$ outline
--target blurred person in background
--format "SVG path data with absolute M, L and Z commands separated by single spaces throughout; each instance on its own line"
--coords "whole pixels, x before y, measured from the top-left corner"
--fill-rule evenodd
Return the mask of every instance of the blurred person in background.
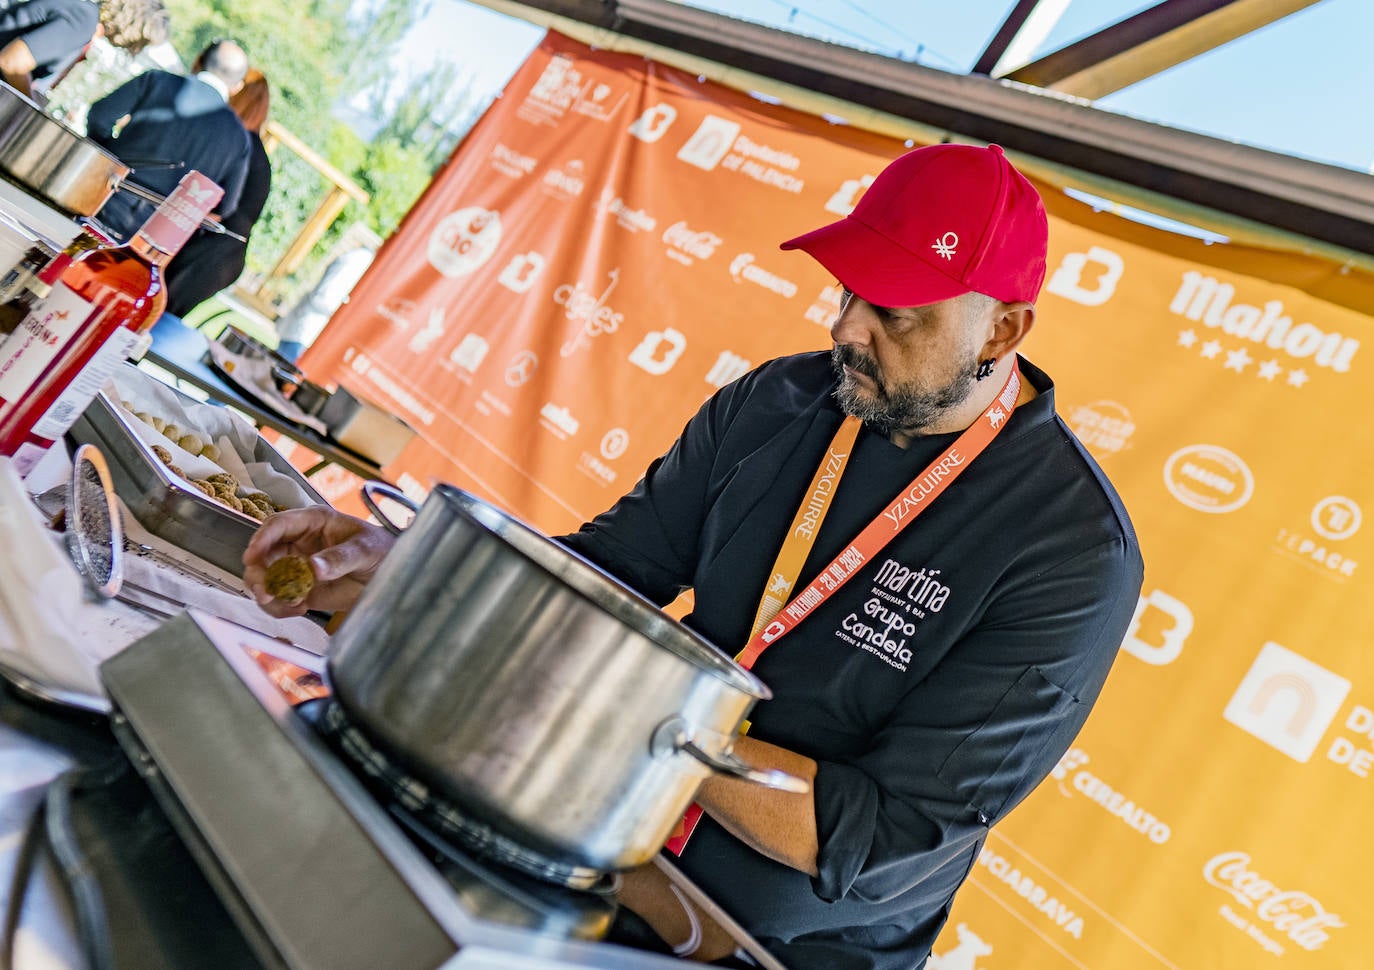
M 358 226 L 349 232 L 359 240 L 329 262 L 320 279 L 293 307 L 277 320 L 279 338 L 278 353 L 294 362 L 319 335 L 339 307 L 343 304 L 374 258 L 380 240 L 364 227 Z
M 147 46 L 164 43 L 169 35 L 169 17 L 161 0 L 106 0 L 102 5 L 90 0 L 0 0 L 0 78 L 27 96 L 41 100 L 82 57 L 93 40 L 102 36 L 113 46 L 136 56 Z
M 218 234 L 205 229 L 198 230 L 169 264 L 166 275 L 168 299 L 166 312 L 181 318 L 196 306 L 234 283 L 245 269 L 247 242 L 253 227 L 260 217 L 270 191 L 272 166 L 260 134 L 269 112 L 270 94 L 268 82 L 260 70 L 250 67 L 240 89 L 229 98 L 229 105 L 241 121 L 249 136 L 250 157 L 238 206 L 222 220 L 222 227 L 244 238 Z
M 212 217 L 226 218 L 238 207 L 251 156 L 251 141 L 239 117 L 229 106 L 229 98 L 242 87 L 248 68 L 247 55 L 237 43 L 220 39 L 207 47 L 193 63 L 194 77 L 153 70 L 138 75 L 92 105 L 87 116 L 88 138 L 135 169 L 128 180 L 161 196 L 169 195 L 189 169 L 199 171 L 225 189 L 223 196 Z M 154 211 L 153 204 L 120 190 L 99 211 L 96 218 L 121 240 L 129 239 Z

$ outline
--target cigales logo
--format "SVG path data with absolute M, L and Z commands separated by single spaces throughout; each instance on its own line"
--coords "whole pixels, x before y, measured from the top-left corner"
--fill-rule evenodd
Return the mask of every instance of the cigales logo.
M 1308 951 L 1318 951 L 1330 938 L 1330 931 L 1346 925 L 1340 916 L 1327 910 L 1316 898 L 1306 892 L 1282 889 L 1253 869 L 1251 855 L 1240 851 L 1222 852 L 1208 860 L 1203 867 L 1203 875 L 1208 884 L 1225 892 L 1236 902 L 1253 913 L 1256 918 L 1271 925 L 1274 930 L 1285 935 L 1296 945 Z
M 1224 448 L 1208 444 L 1197 444 L 1178 450 L 1167 459 L 1164 468 L 1164 481 L 1170 493 L 1183 504 L 1198 511 L 1216 514 L 1233 512 L 1244 506 L 1253 495 L 1254 477 L 1246 463 L 1236 454 Z
M 597 296 L 583 281 L 562 284 L 554 290 L 553 297 L 555 303 L 564 308 L 564 314 L 567 319 L 580 325 L 579 331 L 559 350 L 562 357 L 569 357 L 581 349 L 589 348 L 592 340 L 604 333 L 614 333 L 624 319 L 624 314 L 614 310 L 607 301 L 618 284 L 621 270 L 617 267 L 608 272 L 609 282 L 605 289 Z
M 1083 444 L 1098 458 L 1117 453 L 1128 447 L 1136 427 L 1129 410 L 1117 401 L 1100 400 L 1087 404 L 1074 407 L 1070 413 L 1070 423 L 1074 432 Z
M 466 276 L 482 266 L 490 259 L 501 240 L 501 224 L 498 212 L 477 207 L 468 207 L 450 214 L 440 221 L 431 234 L 428 244 L 427 255 L 431 265 L 443 275 L 453 278 Z
M 1351 689 L 1351 682 L 1277 643 L 1268 642 L 1263 647 L 1223 712 L 1225 719 L 1299 762 L 1307 762 L 1335 718 Z

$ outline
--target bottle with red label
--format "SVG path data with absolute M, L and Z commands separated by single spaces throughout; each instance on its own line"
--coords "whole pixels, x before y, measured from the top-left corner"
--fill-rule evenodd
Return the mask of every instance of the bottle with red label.
M 0 455 L 13 456 L 20 475 L 26 474 L 53 443 L 70 428 L 122 361 L 133 355 L 165 307 L 164 268 L 222 196 L 223 190 L 205 175 L 192 170 L 125 246 L 80 251 L 59 267 L 50 292 L 0 345 Z

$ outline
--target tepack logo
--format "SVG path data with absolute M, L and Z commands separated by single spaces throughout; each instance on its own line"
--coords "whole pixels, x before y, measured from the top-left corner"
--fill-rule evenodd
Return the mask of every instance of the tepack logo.
M 1336 716 L 1351 688 L 1351 682 L 1274 642 L 1267 642 L 1223 712 L 1225 719 L 1299 762 L 1306 763 Z
M 1333 495 L 1322 499 L 1314 507 L 1311 514 L 1312 527 L 1324 538 L 1333 541 L 1339 541 L 1352 537 L 1361 526 L 1362 516 L 1360 506 L 1352 499 L 1342 496 Z
M 1166 461 L 1163 472 L 1166 488 L 1179 502 L 1201 512 L 1218 514 L 1236 511 L 1248 502 L 1254 492 L 1254 477 L 1247 464 L 1233 452 L 1215 445 L 1199 444 L 1186 447 L 1175 452 Z
M 491 257 L 501 240 L 501 224 L 498 212 L 477 207 L 468 207 L 452 213 L 440 221 L 431 234 L 428 244 L 427 255 L 431 264 L 443 275 L 454 278 L 468 275 L 486 263 Z
M 658 142 L 677 118 L 677 112 L 675 108 L 665 103 L 660 103 L 648 109 L 629 126 L 628 132 L 636 138 L 647 143 Z
M 1045 287 L 1048 291 L 1085 306 L 1100 306 L 1111 298 L 1124 272 L 1124 261 L 1119 254 L 1098 246 L 1091 246 L 1087 253 L 1067 253 Z M 1086 284 L 1090 278 L 1090 266 L 1094 272 L 1091 287 Z
M 1141 596 L 1122 645 L 1122 649 L 1148 664 L 1162 666 L 1171 663 L 1179 657 L 1194 625 L 1193 615 L 1187 604 L 1160 590 L 1152 590 L 1148 596 Z M 1159 643 L 1150 643 L 1141 638 L 1142 621 L 1151 608 L 1158 610 L 1170 619 L 1170 625 L 1159 633 Z
M 451 363 L 471 373 L 475 372 L 485 358 L 489 350 L 489 344 L 485 339 L 476 334 L 467 334 L 451 352 L 449 358 Z
M 545 266 L 545 258 L 537 252 L 532 251 L 515 255 L 502 271 L 497 281 L 512 292 L 523 294 L 530 289 Z
M 676 154 L 678 159 L 707 171 L 713 170 L 729 151 L 741 129 L 741 124 L 709 114 L 701 123 L 696 131 Z
M 652 375 L 662 375 L 667 373 L 676 363 L 686 349 L 687 343 L 685 336 L 673 328 L 666 328 L 662 331 L 650 331 L 629 356 L 629 361 Z
M 841 216 L 848 216 L 854 210 L 863 194 L 876 178 L 872 175 L 866 174 L 860 178 L 848 180 L 833 194 L 824 206 L 825 210 Z
M 968 928 L 966 924 L 960 923 L 955 927 L 958 943 L 956 947 L 948 950 L 942 955 L 932 953 L 926 964 L 927 970 L 983 970 L 976 965 L 979 958 L 991 955 L 994 949 Z

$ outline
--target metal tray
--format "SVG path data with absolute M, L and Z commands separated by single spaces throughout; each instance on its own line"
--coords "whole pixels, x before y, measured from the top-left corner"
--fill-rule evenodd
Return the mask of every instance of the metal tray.
M 108 463 L 116 492 L 142 526 L 155 535 L 235 575 L 243 574 L 242 555 L 260 522 L 210 499 L 188 482 L 171 473 L 133 429 L 130 422 L 136 420 L 101 391 L 71 429 L 72 438 L 79 443 L 93 443 L 102 449 Z M 268 463 L 279 472 L 294 479 L 317 505 L 329 504 L 275 448 L 259 435 L 252 461 Z M 200 403 L 177 391 L 186 404 Z

